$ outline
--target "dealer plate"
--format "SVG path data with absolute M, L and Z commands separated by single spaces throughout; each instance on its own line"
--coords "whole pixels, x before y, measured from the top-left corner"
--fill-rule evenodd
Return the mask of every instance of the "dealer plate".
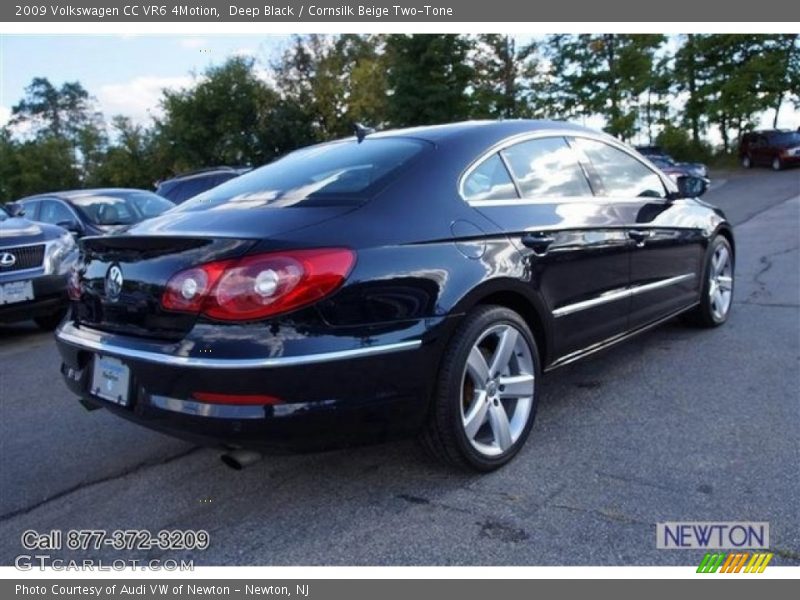
M 34 299 L 33 283 L 29 280 L 23 280 L 6 283 L 0 285 L 0 305 L 7 304 L 16 303 Z
M 119 360 L 115 358 L 96 355 L 94 359 L 91 393 L 112 402 L 126 407 L 129 402 L 130 372 L 128 367 Z

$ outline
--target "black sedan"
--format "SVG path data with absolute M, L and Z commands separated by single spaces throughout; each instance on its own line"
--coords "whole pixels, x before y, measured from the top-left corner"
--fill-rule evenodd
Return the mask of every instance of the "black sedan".
M 720 210 L 694 198 L 706 190 L 703 180 L 687 176 L 674 182 L 616 139 L 586 129 L 550 121 L 469 122 L 379 133 L 308 147 L 202 194 L 166 214 L 110 236 L 82 240 L 83 256 L 71 282 L 72 313 L 56 333 L 66 382 L 88 407 L 106 407 L 120 416 L 170 434 L 231 449 L 224 459 L 238 468 L 266 448 L 312 449 L 416 434 L 434 455 L 454 464 L 485 471 L 502 466 L 519 451 L 532 429 L 542 373 L 575 361 L 680 314 L 701 326 L 718 326 L 728 319 L 733 289 L 734 241 L 731 227 Z
M 33 319 L 41 329 L 53 330 L 68 310 L 67 278 L 70 268 L 78 258 L 78 250 L 72 236 L 62 228 L 33 222 L 23 218 L 18 206 L 12 206 L 10 210 L 0 204 L 0 324 Z
M 63 227 L 79 237 L 86 235 L 102 235 L 162 214 L 175 206 L 172 202 L 153 193 L 143 190 L 124 188 L 100 188 L 92 189 L 55 192 L 27 197 L 18 201 L 24 209 L 26 218 Z

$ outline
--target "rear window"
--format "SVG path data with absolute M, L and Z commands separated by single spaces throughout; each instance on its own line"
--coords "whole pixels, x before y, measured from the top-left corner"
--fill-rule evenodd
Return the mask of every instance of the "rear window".
M 121 191 L 119 192 L 104 192 L 96 194 L 70 197 L 70 202 L 80 210 L 92 224 L 105 226 L 128 225 L 157 216 L 174 206 L 172 202 L 153 193 L 140 191 L 128 192 Z
M 296 151 L 279 160 L 222 184 L 180 205 L 178 211 L 203 210 L 212 207 L 304 206 L 322 206 L 360 203 L 426 147 L 426 143 L 418 140 L 402 138 L 376 138 L 359 143 L 354 140 L 325 144 Z

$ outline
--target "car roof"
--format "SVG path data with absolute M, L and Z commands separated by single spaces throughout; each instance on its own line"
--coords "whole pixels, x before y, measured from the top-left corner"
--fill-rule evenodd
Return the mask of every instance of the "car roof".
M 370 133 L 366 136 L 366 140 L 399 138 L 414 139 L 430 143 L 441 149 L 452 149 L 462 153 L 483 152 L 510 138 L 533 133 L 552 131 L 554 135 L 559 135 L 585 133 L 597 138 L 615 139 L 600 131 L 563 121 L 520 119 L 506 120 L 474 120 L 445 124 L 393 129 Z M 315 147 L 351 142 L 355 140 L 355 135 L 297 149 L 295 152 Z
M 759 135 L 768 135 L 786 133 L 791 133 L 795 131 L 791 129 L 762 129 L 760 130 L 754 130 L 750 132 L 745 133 L 744 136 Z
M 552 130 L 597 133 L 597 131 L 567 122 L 544 120 L 518 119 L 506 120 L 480 120 L 466 121 L 440 125 L 421 126 L 389 130 L 369 134 L 366 138 L 405 137 L 420 139 L 437 144 L 459 143 L 466 140 L 479 139 L 498 142 L 512 136 L 531 132 Z
M 108 188 L 98 188 L 75 190 L 68 190 L 51 192 L 38 194 L 22 198 L 20 202 L 53 197 L 68 201 L 71 199 L 88 196 L 97 196 L 136 192 L 143 193 L 152 194 L 153 192 L 136 188 L 116 188 L 110 187 Z
M 157 182 L 157 185 L 162 185 L 166 183 L 171 183 L 183 180 L 213 176 L 224 174 L 230 174 L 232 177 L 240 175 L 252 169 L 251 167 L 242 167 L 220 166 L 218 167 L 211 167 L 180 173 Z

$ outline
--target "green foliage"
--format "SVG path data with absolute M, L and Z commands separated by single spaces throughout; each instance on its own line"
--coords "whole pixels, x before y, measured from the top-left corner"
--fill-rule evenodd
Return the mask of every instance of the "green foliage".
M 518 47 L 517 42 L 509 35 L 487 34 L 477 36 L 475 48 L 472 101 L 473 100 L 472 116 L 476 118 L 529 118 L 537 116 L 541 112 L 542 92 L 545 85 L 535 42 Z
M 467 59 L 472 44 L 467 38 L 455 35 L 421 35 L 391 35 L 386 40 L 387 76 L 387 124 L 396 127 L 442 123 L 464 120 L 470 117 L 471 102 L 467 91 L 475 71 Z
M 699 144 L 703 133 L 711 126 L 717 127 L 723 142 L 723 152 L 731 152 L 734 141 L 743 131 L 754 128 L 754 117 L 762 111 L 772 109 L 776 110 L 775 119 L 785 96 L 798 97 L 797 72 L 792 70 L 793 61 L 797 61 L 797 35 L 727 34 L 692 34 L 685 37 L 684 44 L 676 51 L 674 72 L 678 91 L 688 94 L 683 113 L 684 122 L 690 127 L 694 141 Z
M 552 36 L 550 40 L 550 53 L 554 72 L 559 76 L 553 93 L 564 117 L 602 115 L 606 117 L 606 131 L 624 140 L 632 138 L 637 131 L 637 121 L 640 97 L 653 82 L 653 67 L 655 51 L 665 42 L 664 35 L 640 34 L 581 34 Z
M 713 153 L 709 145 L 702 142 L 695 142 L 688 131 L 684 128 L 675 126 L 668 124 L 661 131 L 655 139 L 655 143 L 676 159 L 681 161 L 700 162 L 707 162 L 711 157 Z
M 219 66 L 211 67 L 191 88 L 175 91 L 165 90 L 162 99 L 163 117 L 156 119 L 155 129 L 160 151 L 169 169 L 175 172 L 206 166 L 260 164 L 271 158 L 261 138 L 260 117 L 275 101 L 275 95 L 256 75 L 252 59 L 235 56 Z
M 119 115 L 112 118 L 112 126 L 115 133 L 116 143 L 108 148 L 98 162 L 96 168 L 91 171 L 87 184 L 88 187 L 102 186 L 127 187 L 149 189 L 155 183 L 154 174 L 159 173 L 163 170 L 158 153 L 154 132 L 140 125 L 134 124 L 129 118 Z
M 45 192 L 79 187 L 81 183 L 80 171 L 74 160 L 74 149 L 68 140 L 53 135 L 41 136 L 34 140 L 20 141 L 13 140 L 5 129 L 0 136 L 0 200 L 5 201 L 16 199 L 27 195 Z
M 343 35 L 336 38 L 317 34 L 304 37 L 296 36 L 291 46 L 274 66 L 277 88 L 280 92 L 281 98 L 276 117 L 267 127 L 278 142 L 276 146 L 281 153 L 301 145 L 350 135 L 356 121 L 375 126 L 383 123 L 386 110 L 386 89 L 384 57 L 380 52 L 382 45 L 380 36 Z

